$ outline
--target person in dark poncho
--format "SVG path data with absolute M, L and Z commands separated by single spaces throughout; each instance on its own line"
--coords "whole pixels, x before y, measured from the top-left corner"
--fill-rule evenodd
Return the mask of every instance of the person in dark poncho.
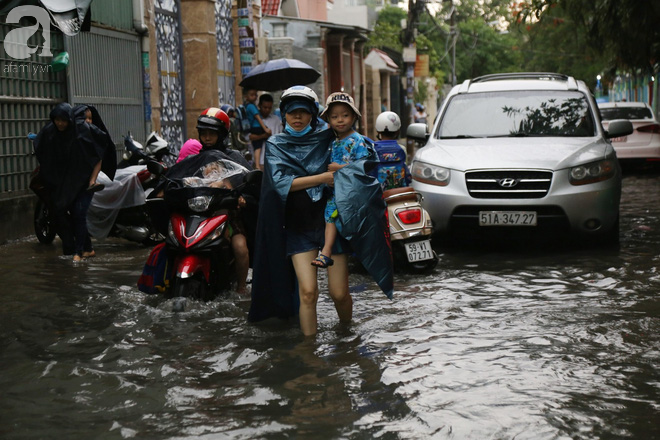
M 73 110 L 78 132 L 84 136 L 93 138 L 98 147 L 102 147 L 102 158 L 94 167 L 89 182 L 88 191 L 95 192 L 104 189 L 104 185 L 96 182 L 96 180 L 101 170 L 112 180 L 117 168 L 116 152 L 114 144 L 96 108 L 90 105 L 76 105 Z M 83 125 L 83 120 L 88 124 Z
M 96 187 L 90 188 L 90 182 L 96 166 L 101 162 L 103 171 L 113 180 L 116 169 L 116 160 L 114 156 L 114 145 L 108 133 L 95 125 L 85 121 L 85 111 L 88 106 L 79 106 L 74 110 L 69 103 L 60 103 L 51 111 L 50 122 L 43 127 L 35 141 L 35 150 L 40 166 L 40 177 L 48 190 L 56 225 L 56 230 L 62 241 L 64 255 L 73 255 L 73 262 L 80 262 L 83 258 L 95 255 L 86 225 L 87 212 Z M 104 126 L 98 117 L 99 124 Z
M 384 218 L 384 206 L 379 194 L 380 188 L 377 181 L 363 173 L 364 161 L 344 168 L 341 173 L 327 171 L 330 157 L 329 147 L 334 135 L 328 128 L 318 129 L 318 97 L 309 87 L 295 86 L 286 90 L 281 97 L 280 108 L 285 127 L 284 132 L 269 138 L 267 150 L 258 219 L 252 290 L 252 299 L 248 319 L 252 323 L 272 318 L 289 319 L 298 315 L 301 331 L 306 337 L 317 334 L 318 268 L 310 264 L 323 246 L 325 229 L 324 212 L 327 197 L 326 186 L 334 186 L 337 194 L 352 200 L 362 208 L 351 206 L 339 213 L 349 222 L 333 248 L 334 262 L 328 269 L 328 289 L 340 321 L 346 323 L 352 320 L 353 301 L 349 289 L 348 255 L 351 251 L 351 246 L 344 237 L 365 237 L 369 242 L 357 242 L 353 249 L 364 248 L 373 258 L 373 267 L 382 268 L 383 277 L 375 277 L 388 297 L 392 296 L 391 256 L 386 243 L 382 249 L 377 246 L 379 241 L 385 243 L 383 232 L 376 227 L 364 234 L 361 225 L 371 225 L 368 219 L 374 212 Z M 366 184 L 358 178 L 358 173 L 370 180 Z M 344 181 L 344 188 L 337 188 L 340 181 Z M 383 222 L 378 220 L 378 228 Z

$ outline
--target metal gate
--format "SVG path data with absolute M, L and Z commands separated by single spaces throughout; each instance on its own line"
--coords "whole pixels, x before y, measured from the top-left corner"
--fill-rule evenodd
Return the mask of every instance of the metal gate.
M 217 72 L 218 92 L 219 104 L 227 103 L 235 107 L 235 83 L 232 20 L 231 14 L 232 4 L 232 0 L 216 0 L 215 5 L 215 21 L 218 57 Z
M 48 122 L 51 109 L 58 103 L 67 100 L 66 77 L 64 72 L 54 72 L 50 64 L 52 57 L 40 56 L 44 43 L 43 32 L 35 32 L 27 41 L 22 50 L 27 50 L 28 45 L 33 48 L 38 48 L 29 57 L 22 59 L 15 59 L 9 56 L 5 49 L 6 34 L 24 25 L 19 26 L 2 23 L 0 27 L 0 197 L 28 194 L 29 177 L 37 162 L 32 153 L 32 145 L 25 136 L 30 132 L 36 133 Z M 54 56 L 63 50 L 62 35 L 56 32 L 50 32 L 50 51 Z
M 123 137 L 130 131 L 136 141 L 143 142 L 146 137 L 144 115 L 140 41 L 138 35 L 93 27 L 91 32 L 82 32 L 73 37 L 66 37 L 65 43 L 70 54 L 71 61 L 69 67 L 70 99 L 72 104 L 90 104 L 97 108 L 119 151 L 123 151 Z
M 155 16 L 158 62 L 158 67 L 160 76 L 161 112 L 161 134 L 169 142 L 171 152 L 177 153 L 186 138 L 184 94 L 184 84 L 182 54 L 182 43 L 180 13 L 180 0 L 155 0 Z

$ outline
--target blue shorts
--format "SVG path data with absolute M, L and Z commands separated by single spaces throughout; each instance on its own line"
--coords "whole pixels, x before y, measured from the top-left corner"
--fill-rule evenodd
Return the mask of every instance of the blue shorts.
M 318 251 L 323 248 L 325 239 L 324 236 L 325 231 L 322 227 L 317 229 L 308 231 L 296 231 L 286 230 L 286 246 L 287 256 L 289 256 L 314 250 Z M 348 241 L 342 237 L 338 235 L 332 249 L 333 254 L 341 254 L 350 252 L 350 245 Z

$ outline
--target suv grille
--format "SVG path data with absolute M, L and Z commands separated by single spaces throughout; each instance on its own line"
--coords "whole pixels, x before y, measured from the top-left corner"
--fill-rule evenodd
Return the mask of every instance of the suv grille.
M 488 171 L 475 171 L 466 173 L 466 184 L 470 195 L 474 198 L 509 199 L 542 198 L 546 195 L 550 187 L 552 179 L 552 172 L 545 171 L 525 170 L 492 170 Z

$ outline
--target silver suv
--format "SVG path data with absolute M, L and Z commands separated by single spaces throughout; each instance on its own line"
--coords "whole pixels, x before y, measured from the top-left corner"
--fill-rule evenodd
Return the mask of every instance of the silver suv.
M 414 156 L 411 167 L 414 188 L 424 195 L 424 205 L 433 220 L 435 232 L 445 234 L 465 230 L 487 232 L 576 232 L 582 235 L 618 241 L 619 202 L 621 191 L 621 170 L 609 138 L 627 135 L 632 132 L 632 124 L 626 120 L 611 121 L 607 132 L 603 130 L 593 96 L 585 84 L 569 76 L 551 73 L 509 73 L 482 76 L 455 86 L 444 101 L 430 135 L 425 124 L 410 124 L 407 136 L 426 143 Z

